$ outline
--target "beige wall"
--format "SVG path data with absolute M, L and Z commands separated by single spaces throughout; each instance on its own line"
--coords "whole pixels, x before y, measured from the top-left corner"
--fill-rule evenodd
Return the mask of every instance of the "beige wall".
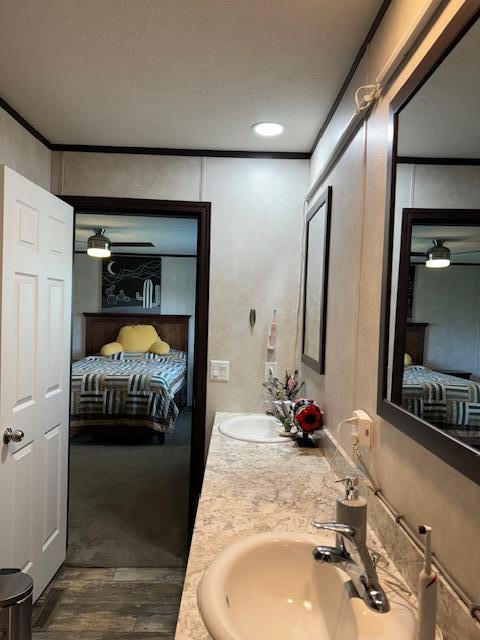
M 480 265 L 452 265 L 447 269 L 432 269 L 422 265 L 416 265 L 413 303 L 413 322 L 429 322 L 426 333 L 424 363 L 429 367 L 436 370 L 445 370 L 466 371 L 472 374 L 471 379 L 478 380 L 480 372 Z
M 36 139 L 14 120 L 9 114 L 0 107 L 0 164 L 5 164 L 11 168 L 45 189 L 50 189 L 51 159 L 52 155 L 48 148 Z
M 74 359 L 82 358 L 85 354 L 85 319 L 82 313 L 96 313 L 101 312 L 101 260 L 95 260 L 84 254 L 74 254 L 73 289 L 73 313 L 72 336 L 72 355 Z
M 303 202 L 308 182 L 308 161 L 247 159 L 171 157 L 112 154 L 66 153 L 54 159 L 57 172 L 53 183 L 55 191 L 75 195 L 151 198 L 164 199 L 203 200 L 212 202 L 209 359 L 231 360 L 230 383 L 208 383 L 207 424 L 209 430 L 216 410 L 263 410 L 262 384 L 267 353 L 267 329 L 275 307 L 278 311 L 279 343 L 276 356 L 279 370 L 295 367 L 295 342 L 302 244 Z M 249 308 L 257 308 L 257 322 L 252 332 L 249 325 Z
M 413 527 L 421 522 L 428 522 L 434 527 L 434 548 L 437 555 L 474 600 L 480 600 L 479 562 L 477 553 L 479 530 L 478 508 L 480 488 L 426 450 L 376 414 L 382 261 L 385 218 L 388 110 L 390 101 L 460 4 L 456 1 L 449 3 L 413 56 L 376 107 L 321 189 L 333 184 L 333 201 L 326 360 L 326 376 L 318 376 L 304 367 L 308 393 L 322 399 L 325 404 L 328 428 L 334 432 L 338 422 L 356 408 L 364 408 L 375 418 L 375 441 L 373 450 L 365 453 L 378 484 L 397 509 Z M 373 81 L 419 7 L 417 0 L 394 0 L 356 76 L 355 86 Z M 321 170 L 322 164 L 353 111 L 352 85 L 325 137 L 320 142 L 312 158 L 310 180 L 311 185 Z M 349 427 L 344 427 L 340 434 L 340 440 L 345 449 L 351 452 Z M 446 637 L 461 638 L 452 627 Z

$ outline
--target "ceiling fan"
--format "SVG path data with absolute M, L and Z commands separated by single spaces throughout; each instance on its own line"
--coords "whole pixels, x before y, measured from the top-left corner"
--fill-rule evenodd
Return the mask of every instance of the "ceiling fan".
M 111 256 L 111 247 L 133 247 L 137 248 L 144 247 L 154 247 L 153 242 L 111 242 L 109 238 L 105 235 L 105 228 L 93 228 L 94 235 L 89 237 L 87 241 L 80 240 L 76 242 L 87 244 L 87 254 L 93 257 L 98 257 L 102 258 Z
M 451 262 L 451 255 L 460 255 L 480 253 L 480 249 L 460 252 L 452 252 L 445 244 L 445 240 L 441 239 L 435 239 L 432 246 L 425 252 L 412 251 L 410 254 L 411 257 L 421 257 L 426 258 L 426 266 L 432 268 L 441 268 L 449 266 Z

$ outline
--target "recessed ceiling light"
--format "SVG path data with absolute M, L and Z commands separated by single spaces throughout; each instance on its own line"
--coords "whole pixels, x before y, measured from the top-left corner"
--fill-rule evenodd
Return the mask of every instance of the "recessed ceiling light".
M 255 133 L 262 136 L 271 137 L 279 135 L 283 132 L 284 128 L 281 124 L 276 123 L 272 122 L 262 122 L 253 125 L 252 128 Z

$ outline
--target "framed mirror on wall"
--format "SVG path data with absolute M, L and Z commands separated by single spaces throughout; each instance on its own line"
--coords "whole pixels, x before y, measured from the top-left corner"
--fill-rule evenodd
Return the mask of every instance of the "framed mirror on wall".
M 389 186 L 383 280 L 378 397 L 379 414 L 463 474 L 480 484 L 480 121 L 478 117 L 480 98 L 480 76 L 477 69 L 480 56 L 480 11 L 470 4 L 463 7 L 391 103 L 392 134 L 389 164 Z
M 306 219 L 306 235 L 303 320 L 302 347 L 302 362 L 322 375 L 325 371 L 325 350 L 326 330 L 330 233 L 332 197 L 332 187 L 328 187 L 316 202 Z

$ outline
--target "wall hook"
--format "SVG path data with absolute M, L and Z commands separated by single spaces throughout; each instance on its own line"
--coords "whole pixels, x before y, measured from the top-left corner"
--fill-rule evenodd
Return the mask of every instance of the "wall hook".
M 250 326 L 253 330 L 253 328 L 256 322 L 256 310 L 253 308 L 251 308 L 250 311 L 249 320 Z

